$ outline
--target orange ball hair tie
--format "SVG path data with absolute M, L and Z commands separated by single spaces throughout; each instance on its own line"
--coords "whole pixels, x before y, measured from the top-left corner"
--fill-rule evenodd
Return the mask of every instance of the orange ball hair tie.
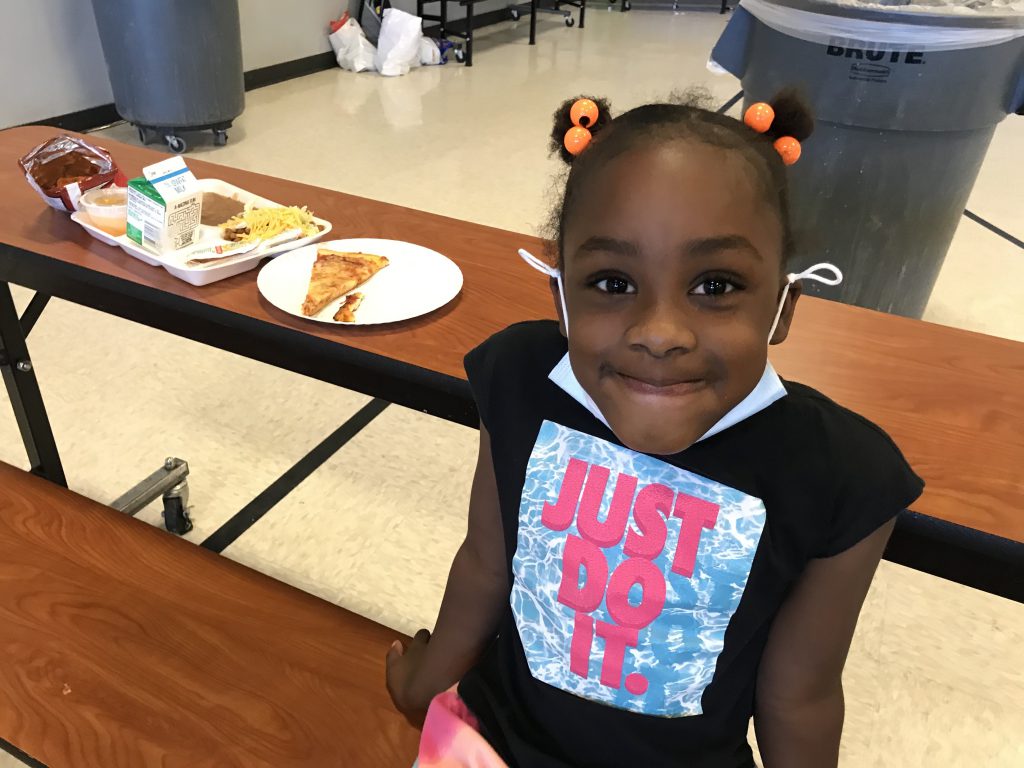
M 580 98 L 572 106 L 570 112 L 570 117 L 574 125 L 585 128 L 594 124 L 598 120 L 599 114 L 598 104 L 589 98 Z
M 592 134 L 584 127 L 574 126 L 566 132 L 563 142 L 565 147 L 570 154 L 577 156 L 588 146 L 592 139 Z
M 789 136 L 784 136 L 775 140 L 773 144 L 774 147 L 781 157 L 785 165 L 789 166 L 795 164 L 800 158 L 802 151 L 801 146 L 799 141 L 793 137 Z
M 760 134 L 766 133 L 770 128 L 775 118 L 775 110 L 768 104 L 761 101 L 750 106 L 744 114 L 744 123 L 753 130 Z M 796 138 L 789 136 L 783 136 L 773 141 L 773 146 L 787 166 L 795 164 L 801 156 L 801 144 Z
M 578 156 L 591 143 L 592 135 L 587 126 L 593 126 L 599 118 L 599 107 L 592 99 L 582 98 L 575 101 L 570 110 L 570 116 L 573 126 L 566 132 L 563 143 L 567 151 L 574 156 Z
M 769 130 L 775 117 L 774 109 L 768 104 L 761 101 L 750 106 L 746 111 L 744 115 L 744 123 L 753 130 L 758 133 L 764 133 Z

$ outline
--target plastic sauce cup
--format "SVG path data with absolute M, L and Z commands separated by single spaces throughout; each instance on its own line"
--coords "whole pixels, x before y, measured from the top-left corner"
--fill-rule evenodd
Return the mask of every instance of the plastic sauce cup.
M 126 231 L 127 201 L 127 189 L 122 187 L 111 186 L 89 190 L 79 198 L 79 208 L 85 212 L 96 227 L 114 236 L 124 235 Z

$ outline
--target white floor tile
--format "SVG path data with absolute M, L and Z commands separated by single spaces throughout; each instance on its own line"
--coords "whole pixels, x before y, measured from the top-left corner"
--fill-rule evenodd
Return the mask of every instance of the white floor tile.
M 452 558 L 465 533 L 470 485 L 476 461 L 477 432 L 392 405 L 307 481 L 225 552 L 227 556 L 289 581 L 405 633 L 433 626 Z

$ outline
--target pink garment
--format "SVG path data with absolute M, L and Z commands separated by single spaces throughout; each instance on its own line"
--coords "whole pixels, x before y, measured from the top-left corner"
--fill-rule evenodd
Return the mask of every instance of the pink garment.
M 430 704 L 422 732 L 418 758 L 418 768 L 508 768 L 506 764 L 479 732 L 477 720 L 453 688 L 436 696 Z

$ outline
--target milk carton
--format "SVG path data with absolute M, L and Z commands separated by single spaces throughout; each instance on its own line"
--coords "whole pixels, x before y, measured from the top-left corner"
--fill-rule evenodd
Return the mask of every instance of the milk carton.
M 173 251 L 192 245 L 198 238 L 201 213 L 202 197 L 197 181 L 181 157 L 173 157 L 143 169 L 143 176 L 128 181 L 127 212 L 127 236 L 136 243 L 159 253 Z

